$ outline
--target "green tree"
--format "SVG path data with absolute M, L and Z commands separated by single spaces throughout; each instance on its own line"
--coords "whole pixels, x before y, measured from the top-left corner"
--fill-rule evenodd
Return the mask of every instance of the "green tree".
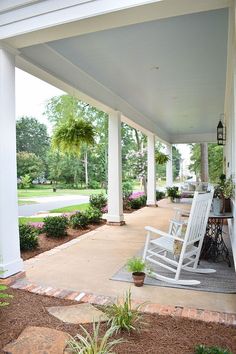
M 209 143 L 208 146 L 208 156 L 209 174 L 209 178 L 210 182 L 217 182 L 219 178 L 219 177 L 223 172 L 223 147 L 213 143 Z M 201 163 L 201 159 L 200 144 L 192 144 L 191 147 L 191 158 L 190 156 L 191 163 L 189 167 L 191 171 L 193 171 L 196 175 L 198 178 L 200 175 Z
M 44 159 L 48 150 L 50 145 L 49 138 L 46 125 L 39 123 L 36 118 L 24 116 L 20 118 L 16 123 L 16 138 L 17 152 L 26 152 L 33 153 L 38 156 L 42 159 Z
M 29 189 L 31 185 L 31 179 L 30 175 L 27 174 L 23 176 L 21 182 L 21 188 L 25 189 Z
M 45 171 L 45 166 L 42 160 L 37 156 L 33 153 L 24 152 L 21 152 L 17 153 L 17 174 L 20 178 L 26 175 L 29 175 L 31 179 L 32 180 L 43 176 Z

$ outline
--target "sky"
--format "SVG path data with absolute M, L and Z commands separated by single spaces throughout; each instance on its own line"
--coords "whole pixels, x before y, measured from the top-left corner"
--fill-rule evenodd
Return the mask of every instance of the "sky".
M 49 134 L 51 131 L 51 126 L 47 119 L 43 114 L 47 101 L 51 98 L 59 95 L 64 94 L 64 92 L 49 84 L 19 69 L 16 69 L 16 117 L 17 119 L 23 116 L 30 116 L 34 117 L 42 123 L 46 124 L 48 128 Z M 179 144 L 177 147 L 181 153 L 184 160 L 184 165 L 187 167 L 189 163 L 190 154 L 190 150 L 188 145 L 184 144 Z

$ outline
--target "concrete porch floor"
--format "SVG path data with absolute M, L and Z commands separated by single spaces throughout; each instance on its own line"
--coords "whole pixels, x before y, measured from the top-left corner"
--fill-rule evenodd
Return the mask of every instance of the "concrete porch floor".
M 176 204 L 174 205 L 163 199 L 159 204 L 159 208 L 144 208 L 133 213 L 125 215 L 126 225 L 121 227 L 106 225 L 79 238 L 61 246 L 24 262 L 28 280 L 33 283 L 43 286 L 47 286 L 51 287 L 109 296 L 118 296 L 123 294 L 127 289 L 131 288 L 133 298 L 142 301 L 147 301 L 164 305 L 181 306 L 223 312 L 236 313 L 236 294 L 227 294 L 159 287 L 146 285 L 141 288 L 137 288 L 129 283 L 109 280 L 115 272 L 119 270 L 126 262 L 129 258 L 133 256 L 144 246 L 145 236 L 144 226 L 150 225 L 167 231 L 169 220 L 174 214 L 173 208 Z M 180 206 L 188 209 L 188 206 Z

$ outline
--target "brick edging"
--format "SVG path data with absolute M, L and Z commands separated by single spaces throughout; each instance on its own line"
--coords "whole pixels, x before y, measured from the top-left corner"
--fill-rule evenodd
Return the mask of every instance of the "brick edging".
M 191 308 L 179 306 L 174 306 L 164 305 L 153 303 L 148 303 L 138 300 L 133 300 L 131 304 L 135 307 L 141 305 L 140 312 L 151 314 L 166 315 L 174 317 L 179 317 L 186 318 L 208 322 L 221 323 L 236 326 L 236 313 L 228 313 L 222 312 L 212 311 L 201 309 Z M 24 279 L 25 280 L 16 280 L 11 286 L 11 288 L 24 290 L 36 294 L 49 296 L 62 299 L 72 300 L 85 303 L 90 303 L 96 305 L 106 305 L 114 303 L 116 301 L 116 297 L 106 296 L 89 293 L 82 292 L 56 288 L 51 287 L 41 286 L 31 283 Z

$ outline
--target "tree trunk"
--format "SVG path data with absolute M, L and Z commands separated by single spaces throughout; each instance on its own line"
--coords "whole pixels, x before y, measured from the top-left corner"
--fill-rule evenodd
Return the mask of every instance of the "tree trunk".
M 208 182 L 208 144 L 206 143 L 202 143 L 200 144 L 201 154 L 201 181 L 204 182 Z
M 85 176 L 85 183 L 87 189 L 88 186 L 88 181 L 89 183 L 88 178 L 88 160 L 87 151 L 85 151 L 84 156 L 84 160 Z

